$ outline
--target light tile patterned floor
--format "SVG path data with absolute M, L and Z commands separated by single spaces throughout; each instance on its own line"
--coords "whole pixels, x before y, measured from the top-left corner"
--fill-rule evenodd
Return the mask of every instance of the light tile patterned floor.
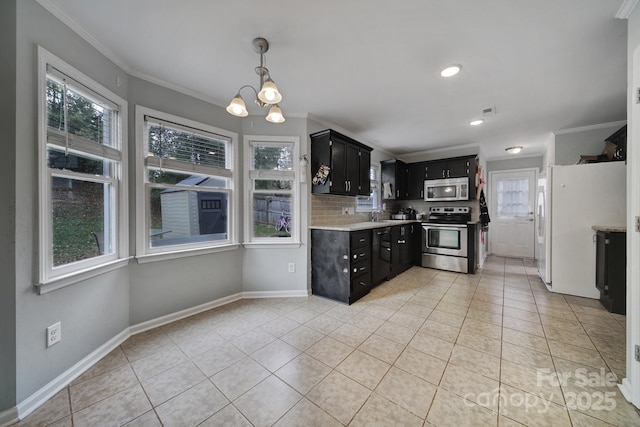
M 598 301 L 549 293 L 539 279 L 530 261 L 489 257 L 483 270 L 472 276 L 416 267 L 374 289 L 369 295 L 349 307 L 319 297 L 242 300 L 132 337 L 18 425 L 68 426 L 301 426 L 524 426 L 640 426 L 639 412 L 625 401 L 616 385 L 625 375 L 625 317 L 606 312 Z

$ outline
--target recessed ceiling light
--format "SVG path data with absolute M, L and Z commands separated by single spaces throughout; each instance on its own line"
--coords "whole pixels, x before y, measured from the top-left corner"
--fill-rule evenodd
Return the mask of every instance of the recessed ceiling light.
M 523 147 L 521 146 L 514 146 L 504 149 L 510 154 L 517 154 L 521 151 Z
M 440 73 L 442 77 L 451 77 L 457 74 L 461 71 L 462 67 L 463 66 L 458 64 L 454 64 L 450 66 L 449 66 L 444 69 Z
M 482 119 L 478 119 L 471 121 L 469 124 L 472 126 L 477 126 L 483 123 L 485 121 Z

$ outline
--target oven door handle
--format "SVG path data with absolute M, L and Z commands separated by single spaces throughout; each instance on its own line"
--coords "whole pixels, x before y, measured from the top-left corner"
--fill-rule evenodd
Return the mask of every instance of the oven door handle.
M 448 224 L 428 223 L 424 223 L 423 222 L 422 227 L 426 229 L 429 228 L 435 228 L 444 230 L 448 229 L 452 229 L 456 230 L 460 229 L 464 229 L 468 228 L 468 224 Z

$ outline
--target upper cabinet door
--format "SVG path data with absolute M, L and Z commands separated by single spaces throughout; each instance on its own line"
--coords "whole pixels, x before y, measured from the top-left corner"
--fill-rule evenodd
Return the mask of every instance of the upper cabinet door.
M 359 180 L 358 178 L 359 188 L 358 195 L 364 196 L 368 196 L 371 194 L 370 175 L 371 152 L 367 150 L 361 149 L 359 153 L 360 153 L 359 162 Z
M 452 178 L 469 177 L 469 159 L 461 159 L 449 160 L 447 163 L 447 178 Z
M 438 179 L 446 178 L 447 170 L 447 160 L 441 161 L 430 161 L 427 165 L 425 171 L 425 179 L 431 180 Z
M 337 192 L 341 194 L 348 193 L 348 182 L 347 169 L 348 165 L 347 160 L 348 147 L 346 142 L 334 137 L 331 140 L 331 170 L 330 174 L 331 188 L 331 192 Z

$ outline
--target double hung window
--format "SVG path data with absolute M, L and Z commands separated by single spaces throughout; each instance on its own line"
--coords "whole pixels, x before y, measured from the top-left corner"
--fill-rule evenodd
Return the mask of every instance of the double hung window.
M 246 179 L 250 187 L 245 203 L 249 207 L 245 221 L 247 225 L 246 239 L 248 243 L 292 243 L 298 241 L 299 218 L 298 209 L 298 180 L 296 171 L 294 167 L 298 158 L 298 137 L 245 136 L 245 145 L 247 152 L 248 175 Z
M 139 167 L 141 174 L 139 181 L 141 212 L 138 224 L 138 256 L 173 253 L 219 247 L 233 243 L 232 201 L 233 197 L 233 144 L 234 134 L 210 126 L 138 106 L 136 118 L 139 129 Z
M 39 220 L 40 252 L 39 284 L 42 291 L 65 285 L 94 274 L 100 267 L 113 266 L 128 258 L 126 192 L 126 140 L 123 132 L 127 102 L 46 51 L 39 48 L 39 90 L 40 96 L 39 157 L 40 181 Z

